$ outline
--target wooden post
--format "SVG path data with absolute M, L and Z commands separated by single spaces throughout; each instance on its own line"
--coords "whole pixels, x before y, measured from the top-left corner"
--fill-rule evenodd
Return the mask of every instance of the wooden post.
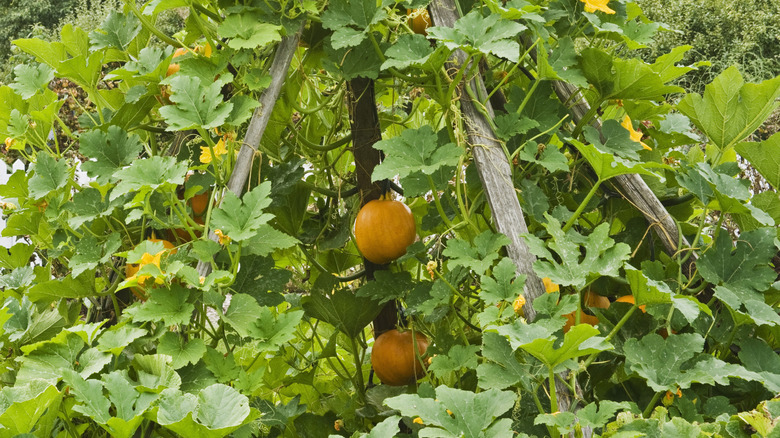
M 353 146 L 358 187 L 361 201 L 361 207 L 367 203 L 380 197 L 384 188 L 382 183 L 372 183 L 371 176 L 375 166 L 379 164 L 383 157 L 381 151 L 373 148 L 374 144 L 381 140 L 381 131 L 375 99 L 374 86 L 374 80 L 366 78 L 355 78 L 347 82 L 348 91 L 347 95 Z M 398 322 L 396 301 L 390 301 L 383 308 L 381 312 L 373 321 L 374 334 L 375 338 L 384 332 L 395 328 Z M 366 277 L 369 281 L 374 279 L 374 272 L 380 270 L 387 269 L 387 265 L 377 265 L 364 258 L 363 260 Z
M 526 275 L 524 294 L 528 303 L 523 307 L 528 321 L 533 321 L 536 315 L 532 305 L 534 299 L 544 294 L 545 290 L 543 283 L 533 270 L 532 265 L 536 259 L 520 234 L 529 232 L 514 188 L 509 161 L 490 124 L 487 117 L 494 118 L 494 113 L 490 102 L 474 102 L 465 90 L 460 95 L 460 105 L 473 155 L 497 229 L 512 241 L 507 247 L 507 252 L 517 267 L 517 273 Z M 433 21 L 436 25 L 452 27 L 458 18 L 457 9 L 453 0 L 434 0 L 429 7 Z M 572 407 L 573 394 L 563 382 L 564 376 L 559 375 L 555 382 L 559 411 L 569 411 Z M 475 78 L 463 83 L 463 87 L 470 87 L 477 96 L 488 96 L 483 81 L 478 74 Z M 449 61 L 460 69 L 468 56 L 461 50 L 455 50 Z M 585 438 L 590 436 L 591 430 L 587 428 L 582 431 Z

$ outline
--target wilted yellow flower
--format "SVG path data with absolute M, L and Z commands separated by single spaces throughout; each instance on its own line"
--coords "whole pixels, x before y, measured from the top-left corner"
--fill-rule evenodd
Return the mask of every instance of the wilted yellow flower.
M 585 11 L 591 13 L 592 13 L 598 10 L 607 14 L 615 14 L 615 11 L 607 6 L 609 0 L 581 0 L 585 5 Z
M 522 294 L 521 294 L 514 300 L 513 305 L 513 309 L 516 314 L 520 314 L 522 311 L 523 306 L 526 304 L 526 300 Z
M 625 129 L 629 131 L 629 133 L 631 140 L 640 143 L 644 149 L 649 150 L 653 150 L 648 145 L 641 141 L 642 135 L 643 135 L 641 131 L 637 131 L 633 128 L 631 120 L 627 114 L 623 120 L 621 124 Z
M 199 283 L 200 285 L 204 285 L 205 283 L 206 278 L 203 276 L 199 276 Z
M 224 245 L 230 242 L 231 238 L 223 233 L 220 229 L 217 229 L 213 232 L 218 236 L 219 240 L 219 243 L 223 245 Z
M 437 269 L 438 265 L 436 261 L 429 261 L 426 266 L 426 268 L 432 280 L 434 277 L 434 270 Z
M 560 291 L 559 285 L 555 283 L 552 282 L 550 278 L 546 277 L 542 278 L 547 293 L 557 292 Z
M 339 419 L 336 419 L 334 423 L 334 428 L 336 431 L 340 431 L 344 428 L 344 424 L 343 420 Z
M 213 149 L 215 156 L 212 156 L 210 150 L 208 146 L 201 146 L 201 152 L 200 159 L 201 163 L 206 164 L 211 163 L 214 158 L 219 159 L 223 155 L 227 154 L 227 150 L 223 139 L 220 139 Z

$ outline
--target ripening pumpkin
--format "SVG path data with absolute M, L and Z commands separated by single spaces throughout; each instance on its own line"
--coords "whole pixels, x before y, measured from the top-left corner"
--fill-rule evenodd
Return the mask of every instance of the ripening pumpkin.
M 627 303 L 633 305 L 635 304 L 635 300 L 633 296 L 634 295 L 626 295 L 620 297 L 616 299 L 616 302 L 620 302 Z M 643 313 L 646 313 L 646 305 L 640 305 L 639 308 Z
M 589 324 L 593 326 L 597 325 L 599 322 L 598 318 L 580 311 L 580 324 Z M 575 312 L 574 312 L 564 315 L 566 322 L 563 328 L 564 333 L 568 332 L 575 323 Z
M 409 24 L 412 30 L 416 34 L 420 34 L 427 37 L 427 28 L 431 26 L 432 22 L 429 14 L 427 9 L 407 9 L 407 15 L 412 17 Z
M 206 211 L 208 207 L 210 199 L 211 191 L 206 191 L 200 194 L 197 194 L 188 200 L 188 203 L 192 209 L 194 216 L 202 216 Z
M 408 330 L 401 332 L 394 329 L 381 334 L 375 341 L 371 355 L 371 361 L 375 374 L 383 384 L 394 386 L 401 386 L 411 384 L 425 375 L 424 363 L 416 358 L 412 335 L 412 331 Z M 426 336 L 419 332 L 415 332 L 417 353 L 422 357 L 426 352 L 429 342 Z
M 603 296 L 599 295 L 589 290 L 584 293 L 583 302 L 586 307 L 605 309 L 609 308 L 610 304 L 609 299 Z
M 389 199 L 384 196 L 379 199 L 370 201 L 362 207 L 357 216 L 354 229 L 355 242 L 359 250 L 364 257 L 375 264 L 385 264 L 405 254 L 407 247 L 416 240 L 416 227 L 413 215 L 408 206 L 402 202 Z

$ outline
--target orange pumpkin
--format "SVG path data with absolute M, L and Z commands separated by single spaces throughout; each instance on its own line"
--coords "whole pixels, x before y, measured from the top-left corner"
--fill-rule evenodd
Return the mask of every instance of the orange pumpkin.
M 598 318 L 580 311 L 580 324 L 589 324 L 593 326 L 597 325 L 599 322 Z M 575 312 L 571 312 L 571 313 L 564 315 L 566 322 L 563 328 L 564 333 L 568 332 L 575 323 Z
M 413 215 L 408 206 L 399 201 L 383 198 L 371 201 L 362 207 L 357 216 L 354 229 L 355 242 L 359 250 L 364 257 L 375 264 L 385 264 L 398 258 L 406 253 L 406 248 L 416 240 L 416 227 Z
M 584 293 L 583 302 L 586 307 L 605 309 L 609 308 L 611 302 L 606 297 L 599 295 L 589 290 Z
M 620 297 L 616 299 L 616 302 L 620 302 L 627 303 L 633 305 L 635 304 L 635 300 L 633 296 L 634 295 L 626 295 Z M 646 313 L 646 305 L 640 305 L 639 308 L 643 313 Z
M 432 25 L 432 21 L 428 12 L 427 9 L 407 9 L 407 15 L 412 17 L 409 24 L 412 29 L 414 33 L 423 35 L 427 37 L 427 31 L 426 29 Z
M 394 329 L 381 334 L 375 341 L 371 355 L 371 361 L 375 374 L 383 384 L 394 386 L 401 386 L 411 384 L 425 375 L 424 363 L 416 357 L 413 341 L 412 332 L 408 330 L 401 332 Z M 426 336 L 419 332 L 415 332 L 417 354 L 422 357 L 426 352 L 429 342 Z
M 196 195 L 189 199 L 188 202 L 193 211 L 193 216 L 202 216 L 206 211 L 208 207 L 210 199 L 211 191 L 207 191 Z

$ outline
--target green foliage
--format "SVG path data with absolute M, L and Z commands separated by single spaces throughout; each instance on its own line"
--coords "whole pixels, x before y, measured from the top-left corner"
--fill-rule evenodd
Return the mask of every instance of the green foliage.
M 647 64 L 637 54 L 664 25 L 648 21 L 634 2 L 608 2 L 615 13 L 587 12 L 581 0 L 460 3 L 462 17 L 451 27 L 439 23 L 416 35 L 405 9 L 425 8 L 424 1 L 395 6 L 360 0 L 228 3 L 157 0 L 111 8 L 96 1 L 93 14 L 59 27 L 55 38 L 17 38 L 16 47 L 25 54 L 8 85 L 0 86 L 0 136 L 4 148 L 27 165 L 1 185 L 3 234 L 20 242 L 0 250 L 0 345 L 3 349 L 0 400 L 0 435 L 73 436 L 210 436 L 512 437 L 577 435 L 586 427 L 599 436 L 712 436 L 777 435 L 780 381 L 777 263 L 780 200 L 775 192 L 755 194 L 739 175 L 738 152 L 776 188 L 780 185 L 777 136 L 745 142 L 777 107 L 778 78 L 748 84 L 736 68 L 726 69 L 697 95 L 675 85 L 690 76 L 689 46 L 671 48 Z M 369 181 L 384 189 L 400 186 L 417 225 L 418 241 L 388 267 L 364 266 L 350 234 Z M 426 366 L 417 384 L 400 387 L 378 384 L 372 373 L 373 323 L 406 326 L 430 340 L 426 351 L 410 350 Z M 505 198 L 495 196 L 489 176 L 516 192 L 528 232 L 508 237 L 495 229 Z M 638 174 L 667 208 L 658 220 L 677 224 L 681 235 L 655 236 L 667 230 L 647 216 L 657 203 L 629 202 L 623 197 L 640 182 L 627 174 Z M 307 47 L 295 47 L 289 72 L 276 72 L 280 42 L 302 26 Z M 580 89 L 590 108 L 572 115 L 556 80 Z M 377 110 L 377 132 L 362 126 L 360 98 Z M 372 143 L 379 161 L 369 176 L 360 149 Z M 460 110 L 467 96 L 487 123 L 479 124 Z M 481 137 L 491 139 L 491 160 L 477 164 Z M 278 86 L 278 101 L 259 107 L 260 96 Z M 578 407 L 569 407 L 560 391 L 576 391 Z M 456 49 L 466 52 L 465 64 L 446 63 Z M 548 293 L 530 300 L 541 276 Z M 367 77 L 373 81 L 364 94 L 354 95 Z M 517 238 L 531 250 L 520 260 Z M 254 151 L 248 141 L 259 133 L 263 137 Z
M 689 65 L 704 61 L 712 62 L 712 67 L 702 67 L 683 78 L 680 82 L 688 89 L 701 93 L 704 87 L 729 66 L 736 65 L 749 81 L 756 82 L 772 78 L 780 69 L 780 51 L 776 39 L 776 30 L 780 24 L 780 6 L 776 2 L 757 0 L 734 2 L 726 0 L 715 0 L 704 2 L 685 0 L 662 1 L 654 0 L 641 0 L 637 2 L 649 19 L 662 23 L 669 30 L 657 33 L 647 56 L 652 59 L 680 45 L 688 44 L 694 47 L 683 59 L 683 64 Z

